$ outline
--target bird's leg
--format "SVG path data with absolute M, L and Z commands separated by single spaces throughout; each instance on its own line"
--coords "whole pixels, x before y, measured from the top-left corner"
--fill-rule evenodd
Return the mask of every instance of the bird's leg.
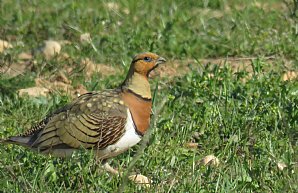
M 123 173 L 121 172 L 120 172 L 112 167 L 110 165 L 108 162 L 104 162 L 106 163 L 103 163 L 103 166 L 105 170 L 115 175 L 120 175 Z
M 116 175 L 120 175 L 123 173 L 121 172 L 120 172 L 116 169 L 112 168 L 114 167 L 111 167 L 107 159 L 103 160 L 101 160 L 99 161 L 97 158 L 97 162 L 99 162 L 101 162 L 97 164 L 100 165 L 98 164 L 102 165 L 103 169 L 112 174 Z
M 142 184 L 148 187 L 150 187 L 150 185 L 152 182 L 149 178 L 143 175 L 139 174 L 132 174 L 134 175 L 130 175 L 129 174 L 128 179 L 137 184 Z M 123 172 L 120 172 L 112 167 L 110 165 L 107 160 L 102 160 L 100 161 L 103 168 L 110 173 L 118 176 L 122 176 Z

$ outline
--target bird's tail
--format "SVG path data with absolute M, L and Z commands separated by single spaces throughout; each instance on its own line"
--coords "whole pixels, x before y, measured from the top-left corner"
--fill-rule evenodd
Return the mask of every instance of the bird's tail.
M 0 143 L 7 144 L 15 144 L 20 145 L 26 147 L 30 146 L 29 145 L 29 143 L 30 137 L 18 136 L 13 136 L 11 137 L 7 138 L 9 139 L 0 139 Z

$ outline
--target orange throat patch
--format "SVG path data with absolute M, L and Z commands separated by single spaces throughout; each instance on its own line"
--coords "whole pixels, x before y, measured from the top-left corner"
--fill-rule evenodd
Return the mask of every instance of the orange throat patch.
M 147 100 L 140 97 L 142 96 L 138 96 L 128 91 L 124 91 L 122 94 L 122 99 L 124 102 L 128 107 L 131 113 L 134 124 L 135 122 L 137 132 L 143 135 L 144 135 L 148 128 L 149 128 L 150 122 L 150 116 L 151 112 L 152 104 L 151 100 Z

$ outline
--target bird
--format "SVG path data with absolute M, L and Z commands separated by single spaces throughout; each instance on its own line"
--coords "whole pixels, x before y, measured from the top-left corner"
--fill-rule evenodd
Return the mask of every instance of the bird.
M 152 98 L 149 81 L 149 76 L 150 72 L 160 65 L 166 62 L 164 58 L 154 53 L 148 52 L 138 54 L 133 58 L 129 69 L 125 79 L 117 88 L 100 91 L 89 92 L 80 96 L 72 102 L 52 112 L 36 125 L 32 127 L 28 130 L 16 136 L 9 137 L 1 142 L 12 144 L 16 144 L 33 150 L 43 154 L 49 154 L 58 157 L 69 157 L 78 149 L 84 149 L 94 151 L 95 156 L 104 163 L 104 168 L 111 173 L 117 174 L 118 172 L 111 167 L 106 160 L 114 157 L 126 151 L 140 141 L 150 126 L 150 119 L 152 108 Z

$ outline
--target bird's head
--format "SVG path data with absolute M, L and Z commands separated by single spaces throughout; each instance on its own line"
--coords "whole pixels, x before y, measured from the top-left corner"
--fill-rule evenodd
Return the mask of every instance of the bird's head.
M 150 72 L 154 69 L 160 64 L 164 63 L 167 61 L 162 57 L 161 57 L 156 54 L 148 52 L 144 53 L 142 53 L 137 55 L 134 57 L 132 62 L 130 71 L 133 73 L 135 72 L 147 77 L 148 77 Z
M 166 60 L 156 54 L 148 52 L 144 53 L 142 53 L 135 56 L 132 61 L 130 68 L 125 80 L 124 81 L 120 86 L 121 86 L 122 90 L 128 90 L 131 92 L 135 93 L 135 94 L 144 98 L 152 100 L 151 99 L 151 95 L 150 86 L 148 80 L 149 73 L 158 66 L 158 65 L 166 62 Z

